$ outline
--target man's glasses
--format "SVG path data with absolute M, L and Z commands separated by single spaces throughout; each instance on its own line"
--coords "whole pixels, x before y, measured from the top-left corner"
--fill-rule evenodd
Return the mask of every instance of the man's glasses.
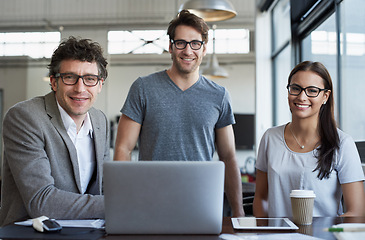
M 96 75 L 83 75 L 83 76 L 71 73 L 59 73 L 55 74 L 56 79 L 57 78 L 60 77 L 65 85 L 76 85 L 80 77 L 83 81 L 84 85 L 91 87 L 96 86 L 101 79 L 100 76 Z
M 326 91 L 329 89 L 321 89 L 317 87 L 313 86 L 308 86 L 310 87 L 303 88 L 300 86 L 296 84 L 291 84 L 293 85 L 287 85 L 287 88 L 290 95 L 292 95 L 296 96 L 300 95 L 303 90 L 304 90 L 305 94 L 309 97 L 317 97 L 321 91 Z
M 187 44 L 189 44 L 192 50 L 198 50 L 203 46 L 204 42 L 204 41 L 195 40 L 188 42 L 184 40 L 171 40 L 172 44 L 174 44 L 176 48 L 177 49 L 182 50 L 186 48 Z

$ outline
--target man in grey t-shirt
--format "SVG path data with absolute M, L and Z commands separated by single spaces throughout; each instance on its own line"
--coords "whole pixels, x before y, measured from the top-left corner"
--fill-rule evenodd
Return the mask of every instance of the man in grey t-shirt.
M 204 20 L 184 10 L 171 22 L 167 31 L 170 38 L 169 51 L 173 60 L 172 65 L 168 70 L 155 73 L 145 77 L 138 78 L 132 85 L 125 103 L 121 111 L 123 113 L 119 122 L 115 149 L 114 160 L 130 160 L 132 151 L 139 140 L 139 160 L 173 160 L 206 161 L 212 160 L 216 146 L 219 159 L 225 163 L 226 169 L 226 176 L 225 191 L 232 210 L 232 215 L 236 217 L 244 215 L 242 204 L 242 188 L 239 170 L 237 164 L 235 154 L 234 136 L 231 124 L 235 123 L 228 93 L 225 88 L 207 79 L 199 74 L 199 67 L 206 52 L 206 45 L 208 38 L 208 27 Z

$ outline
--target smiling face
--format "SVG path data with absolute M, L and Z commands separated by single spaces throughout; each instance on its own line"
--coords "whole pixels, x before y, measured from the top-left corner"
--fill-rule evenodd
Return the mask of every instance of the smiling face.
M 321 91 L 317 97 L 308 97 L 303 90 L 298 96 L 290 95 L 288 92 L 288 101 L 289 105 L 292 115 L 293 120 L 298 119 L 311 118 L 317 121 L 319 113 L 321 107 L 328 99 L 330 95 L 331 91 L 329 90 L 325 91 Z M 291 79 L 290 84 L 296 84 L 303 88 L 310 87 L 308 86 L 313 86 L 317 87 L 321 89 L 325 88 L 324 83 L 322 78 L 314 72 L 310 71 L 298 71 L 293 75 Z
M 198 73 L 200 64 L 201 64 L 203 58 L 206 54 L 206 48 L 205 44 L 198 50 L 192 50 L 189 44 L 182 50 L 177 49 L 170 41 L 169 51 L 171 55 L 173 62 L 171 70 L 179 72 L 177 73 L 181 74 L 185 74 Z M 175 31 L 175 40 L 184 40 L 188 42 L 195 40 L 203 41 L 201 34 L 192 27 L 184 25 L 179 25 Z
M 102 88 L 102 84 L 103 78 L 96 86 L 90 87 L 86 86 L 80 77 L 75 85 L 66 85 L 63 83 L 61 78 L 56 78 L 53 76 L 51 76 L 51 84 L 53 91 L 55 91 L 57 101 L 60 105 L 69 115 L 75 122 L 83 121 L 89 109 L 91 108 L 95 101 Z M 62 60 L 60 67 L 60 73 L 73 73 L 79 75 L 85 75 L 89 74 L 94 75 L 98 75 L 98 70 L 96 61 L 91 63 L 86 61 L 72 60 Z

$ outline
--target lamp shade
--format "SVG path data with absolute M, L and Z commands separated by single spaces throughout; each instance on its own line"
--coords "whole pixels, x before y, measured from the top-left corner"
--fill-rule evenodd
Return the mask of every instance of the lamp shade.
M 238 14 L 237 13 L 234 9 L 232 4 L 227 0 L 189 0 L 180 6 L 179 12 L 184 9 L 186 9 L 190 12 L 202 18 L 207 22 L 212 22 L 226 20 L 234 17 Z
M 208 60 L 207 64 L 206 66 L 201 68 L 200 71 L 200 73 L 208 78 L 214 79 L 221 78 L 227 78 L 228 76 L 228 74 L 225 69 L 219 66 L 218 60 L 216 55 L 213 51 L 213 53 Z

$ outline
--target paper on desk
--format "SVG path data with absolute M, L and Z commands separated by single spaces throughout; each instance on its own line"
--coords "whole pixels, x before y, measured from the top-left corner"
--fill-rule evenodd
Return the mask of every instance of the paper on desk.
M 90 220 L 55 220 L 63 227 L 78 227 L 93 228 L 100 229 L 104 228 L 104 226 L 105 220 L 101 219 L 94 219 Z M 30 219 L 25 221 L 19 222 L 15 222 L 16 225 L 28 226 L 32 226 L 32 219 Z
M 322 240 L 322 239 L 307 235 L 298 233 L 284 233 L 266 234 L 246 233 L 238 233 L 234 234 L 221 234 L 219 237 L 224 240 L 293 240 L 291 239 L 300 240 Z
M 335 232 L 334 235 L 338 240 L 361 240 L 365 239 L 365 232 Z M 333 225 L 332 227 L 351 228 L 365 228 L 365 224 L 361 223 L 341 223 L 343 224 Z

